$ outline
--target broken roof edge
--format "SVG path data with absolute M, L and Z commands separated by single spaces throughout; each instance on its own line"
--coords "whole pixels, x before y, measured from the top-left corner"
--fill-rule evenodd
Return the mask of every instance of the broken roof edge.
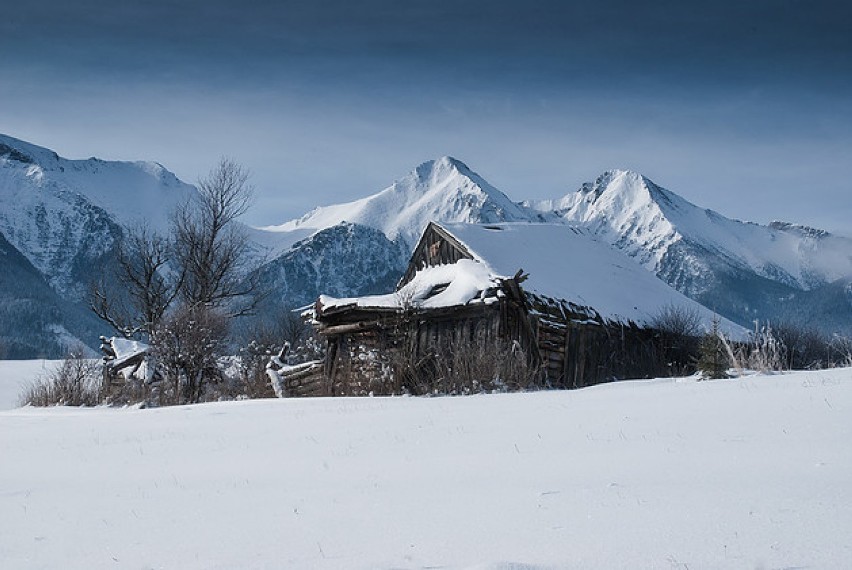
M 462 259 L 454 263 L 425 267 L 415 272 L 411 280 L 396 291 L 387 294 L 345 298 L 337 298 L 320 294 L 315 312 L 315 318 L 356 309 L 384 312 L 404 311 L 410 309 L 433 309 L 465 306 L 475 302 L 487 303 L 495 301 L 504 294 L 502 281 L 511 278 L 495 274 L 489 265 L 473 259 Z

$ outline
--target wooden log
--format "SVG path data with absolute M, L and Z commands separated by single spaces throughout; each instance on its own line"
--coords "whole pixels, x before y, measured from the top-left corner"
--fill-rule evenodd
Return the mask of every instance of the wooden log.
M 318 327 L 318 332 L 323 335 L 329 336 L 356 332 L 361 331 L 370 326 L 375 326 L 375 323 L 363 321 L 360 321 L 355 323 L 335 325 L 323 326 Z
M 283 369 L 278 371 L 278 374 L 287 380 L 296 380 L 317 374 L 322 374 L 323 362 L 316 362 L 308 366 L 294 370 L 289 370 Z

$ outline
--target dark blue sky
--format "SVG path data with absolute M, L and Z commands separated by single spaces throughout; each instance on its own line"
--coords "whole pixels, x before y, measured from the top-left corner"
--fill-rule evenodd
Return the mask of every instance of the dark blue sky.
M 424 160 L 446 154 L 457 156 L 514 199 L 553 197 L 569 192 L 609 167 L 633 168 L 695 202 L 728 215 L 763 222 L 778 218 L 852 232 L 852 3 L 799 1 L 633 2 L 380 1 L 352 2 L 130 2 L 90 0 L 74 2 L 24 2 L 4 10 L 0 25 L 0 131 L 53 149 L 66 156 L 157 160 L 190 182 L 225 153 L 251 167 L 259 194 L 249 222 L 276 224 L 319 204 L 343 201 L 377 191 Z

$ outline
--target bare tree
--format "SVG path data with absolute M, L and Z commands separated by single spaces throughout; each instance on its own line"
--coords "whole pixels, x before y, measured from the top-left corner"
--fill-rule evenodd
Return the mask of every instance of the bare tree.
M 186 306 L 203 305 L 225 308 L 231 317 L 252 312 L 258 301 L 258 277 L 252 264 L 253 257 L 246 230 L 237 222 L 237 218 L 246 212 L 252 200 L 253 190 L 248 182 L 249 172 L 231 159 L 223 158 L 198 184 L 198 193 L 173 211 L 171 234 L 167 239 L 143 225 L 128 229 L 118 251 L 117 270 L 111 283 L 102 282 L 92 288 L 89 307 L 123 336 L 131 337 L 141 332 L 149 334 L 155 329 L 178 296 Z
M 115 280 L 129 303 L 128 308 L 122 300 L 122 295 L 102 281 L 93 288 L 90 297 L 90 306 L 97 316 L 108 323 L 118 332 L 128 338 L 142 332 L 149 335 L 158 325 L 180 290 L 184 277 L 184 272 L 180 266 L 170 274 L 169 265 L 172 261 L 172 247 L 168 240 L 143 224 L 127 230 L 118 251 Z
M 223 383 L 218 358 L 228 333 L 231 318 L 251 313 L 259 301 L 257 259 L 251 250 L 247 232 L 237 219 L 247 211 L 253 198 L 247 170 L 232 160 L 223 157 L 207 176 L 199 180 L 197 194 L 177 208 L 172 214 L 170 237 L 163 237 L 143 226 L 128 231 L 119 249 L 116 274 L 112 282 L 94 287 L 89 304 L 95 313 L 127 338 L 144 333 L 151 344 L 151 357 L 159 377 L 165 379 L 159 398 L 160 403 L 196 402 L 205 396 L 205 389 L 212 384 L 214 390 Z
M 198 182 L 198 195 L 178 208 L 173 217 L 173 230 L 177 263 L 184 273 L 181 291 L 182 300 L 189 306 L 204 305 L 226 308 L 231 317 L 250 313 L 258 305 L 257 280 L 249 269 L 252 257 L 247 232 L 236 220 L 249 209 L 254 189 L 248 182 L 249 172 L 231 159 L 222 158 L 209 174 Z

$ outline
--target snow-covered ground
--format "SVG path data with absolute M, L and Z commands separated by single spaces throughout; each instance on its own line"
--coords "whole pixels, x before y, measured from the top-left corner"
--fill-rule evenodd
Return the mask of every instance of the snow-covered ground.
M 322 399 L 247 401 L 158 409 L 19 409 L 0 412 L 0 559 L 2 568 L 556 568 L 768 568 L 849 568 L 852 547 L 852 368 L 725 381 L 663 380 L 624 382 L 574 391 L 436 398 Z

